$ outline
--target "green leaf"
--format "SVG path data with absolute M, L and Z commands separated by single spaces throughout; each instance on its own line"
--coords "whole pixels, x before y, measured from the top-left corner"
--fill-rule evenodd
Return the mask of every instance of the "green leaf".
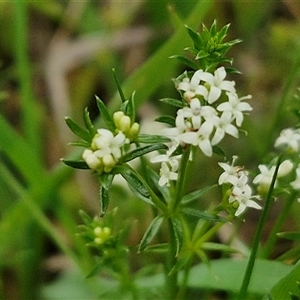
M 135 92 L 133 92 L 127 104 L 125 114 L 130 117 L 131 122 L 133 123 L 135 121 L 136 115 L 135 101 L 134 100 Z
M 113 169 L 115 170 L 122 175 L 122 176 L 127 182 L 130 188 L 135 195 L 140 199 L 149 204 L 153 205 L 152 201 L 151 201 L 149 193 L 147 189 L 143 183 L 133 171 L 125 165 L 121 165 L 123 166 L 117 166 Z
M 117 86 L 118 91 L 122 102 L 123 104 L 126 100 L 126 99 L 123 92 L 120 84 L 117 78 L 116 73 L 114 67 L 112 70 L 115 82 Z
M 109 129 L 110 131 L 114 132 L 116 128 L 116 126 L 111 115 L 110 114 L 106 106 L 102 100 L 97 96 L 94 97 L 96 97 L 97 105 L 98 108 L 102 118 Z
M 209 242 L 205 242 L 201 244 L 201 249 L 213 251 L 221 251 L 227 253 L 235 253 L 239 252 L 238 250 L 231 247 L 227 245 L 218 243 Z
M 90 114 L 89 113 L 88 108 L 85 108 L 83 116 L 84 122 L 87 129 L 92 139 L 96 133 L 96 131 L 92 122 L 90 118 Z
M 181 55 L 174 55 L 169 58 L 174 58 L 178 60 L 182 63 L 186 65 L 194 70 L 198 70 L 199 68 L 199 66 L 193 61 Z
M 183 108 L 184 106 L 184 102 L 181 100 L 170 98 L 163 98 L 159 100 L 159 101 L 172 106 L 179 108 Z
M 122 161 L 125 162 L 127 162 L 151 152 L 162 149 L 167 149 L 167 146 L 163 144 L 155 144 L 153 145 L 149 145 L 137 148 L 127 153 L 122 157 Z
M 90 147 L 91 144 L 89 142 L 83 141 L 72 141 L 74 142 L 69 142 L 68 145 L 71 146 L 77 146 L 86 148 Z
M 226 222 L 226 219 L 220 216 L 213 215 L 203 211 L 200 211 L 200 210 L 188 207 L 189 208 L 182 208 L 182 210 L 181 211 L 187 215 L 188 215 L 202 219 L 214 222 Z
M 99 176 L 100 186 L 99 190 L 100 202 L 100 216 L 103 216 L 106 212 L 107 208 L 109 204 L 110 197 L 109 196 L 109 190 L 111 186 L 114 176 L 114 174 L 104 174 L 104 173 Z
M 195 200 L 199 199 L 199 197 L 200 197 L 208 191 L 217 186 L 217 184 L 213 184 L 215 185 L 208 186 L 204 188 L 194 191 L 188 194 L 183 197 L 181 202 L 183 206 L 184 205 L 187 204 Z
M 82 219 L 86 225 L 90 225 L 91 224 L 93 220 L 85 211 L 81 210 L 79 210 L 79 213 Z
M 295 241 L 300 241 L 300 232 L 284 232 L 280 233 L 277 233 L 277 236 L 283 238 L 289 239 Z
M 195 31 L 191 28 L 187 26 L 186 27 L 188 31 L 188 34 L 192 40 L 194 44 L 194 46 L 196 49 L 200 49 L 202 46 L 201 36 Z
M 299 298 L 300 294 L 299 286 L 300 276 L 300 261 L 298 261 L 298 263 L 293 267 L 291 271 L 287 274 L 275 284 L 271 291 L 272 300 L 290 300 L 290 294 L 297 295 Z M 272 272 L 274 272 L 273 269 Z
M 179 219 L 175 217 L 173 217 L 170 219 L 173 231 L 175 243 L 176 243 L 176 249 L 175 256 L 177 256 L 180 251 L 181 248 L 183 243 L 183 232 L 182 225 Z
M 91 143 L 92 139 L 92 138 L 87 130 L 74 121 L 69 117 L 65 117 L 65 121 L 68 126 L 73 133 L 82 139 L 90 143 Z
M 69 166 L 76 169 L 90 169 L 88 165 L 87 165 L 85 161 L 81 160 L 69 160 L 61 159 L 62 162 L 68 166 Z
M 148 247 L 144 249 L 145 252 L 156 253 L 165 253 L 169 251 L 169 244 L 167 243 L 163 243 L 161 244 L 152 245 L 146 246 Z
M 135 140 L 134 141 L 138 143 L 149 143 L 147 144 L 154 143 L 163 143 L 170 142 L 170 139 L 164 136 L 160 135 L 141 134 L 140 134 L 139 134 Z
M 173 127 L 175 127 L 175 118 L 171 116 L 163 115 L 164 116 L 160 116 L 155 119 L 156 122 L 164 123 L 169 125 Z
M 139 246 L 139 252 L 144 250 L 151 242 L 158 232 L 164 219 L 164 216 L 160 215 L 159 215 L 155 217 L 146 231 L 143 237 Z
M 151 180 L 155 186 L 159 191 L 162 195 L 166 203 L 168 203 L 169 202 L 171 197 L 169 188 L 165 185 L 164 186 L 160 186 L 159 183 L 158 184 L 160 178 L 158 174 L 152 169 L 151 168 L 147 168 L 147 172 Z

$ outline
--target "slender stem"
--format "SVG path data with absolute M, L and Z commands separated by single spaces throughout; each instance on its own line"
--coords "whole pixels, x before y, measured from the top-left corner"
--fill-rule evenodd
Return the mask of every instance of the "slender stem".
M 276 243 L 277 239 L 277 235 L 276 235 L 281 229 L 288 215 L 290 209 L 295 198 L 296 194 L 294 191 L 286 201 L 284 201 L 284 206 L 279 216 L 276 221 L 275 225 L 273 227 L 265 245 L 263 249 L 262 254 L 261 256 L 264 258 L 268 258 L 270 255 Z
M 175 197 L 171 203 L 171 209 L 175 212 L 181 201 L 184 194 L 188 168 L 189 166 L 190 148 L 186 148 L 183 152 L 180 163 L 178 174 L 178 179 L 176 185 Z
M 281 155 L 277 158 L 277 162 L 276 167 L 268 193 L 266 200 L 265 205 L 262 211 L 255 234 L 252 248 L 243 280 L 238 299 L 246 299 L 246 296 L 251 277 L 253 270 L 257 252 L 258 250 L 261 235 L 271 204 L 272 199 L 272 195 L 279 167 L 281 160 Z
M 173 238 L 173 227 L 172 222 L 169 218 L 168 223 L 169 237 L 170 241 L 169 245 L 168 260 L 167 262 L 168 266 L 166 270 L 166 286 L 168 294 L 168 299 L 172 300 L 176 298 L 178 287 L 178 272 L 170 272 L 176 263 L 177 259 L 176 258 L 176 242 Z

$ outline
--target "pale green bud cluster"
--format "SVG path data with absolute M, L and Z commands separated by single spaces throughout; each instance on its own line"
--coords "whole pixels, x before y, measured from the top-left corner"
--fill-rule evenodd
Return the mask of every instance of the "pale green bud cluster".
M 114 113 L 113 118 L 115 124 L 117 128 L 117 132 L 121 132 L 120 131 L 131 141 L 138 135 L 140 129 L 140 125 L 136 122 L 135 122 L 132 124 L 130 117 L 124 114 L 124 112 L 120 111 L 118 111 Z
M 99 226 L 95 228 L 94 229 L 93 231 L 95 236 L 94 241 L 97 245 L 102 245 L 108 240 L 111 238 L 111 229 L 108 227 L 101 227 Z

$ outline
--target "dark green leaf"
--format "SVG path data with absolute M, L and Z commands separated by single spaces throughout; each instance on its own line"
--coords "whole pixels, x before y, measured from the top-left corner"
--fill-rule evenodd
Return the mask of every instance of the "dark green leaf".
M 179 271 L 184 267 L 188 265 L 190 265 L 190 261 L 192 260 L 192 256 L 189 252 L 189 254 L 184 256 L 177 260 L 176 264 L 173 267 L 169 273 L 169 275 L 174 274 L 174 273 Z
M 88 109 L 89 108 L 85 108 L 83 116 L 84 122 L 87 129 L 92 139 L 96 133 L 96 131 L 92 122 L 90 118 L 89 112 Z
M 169 188 L 165 185 L 164 186 L 160 186 L 158 182 L 159 182 L 160 177 L 159 176 L 153 169 L 149 168 L 148 167 L 147 172 L 151 180 L 155 186 L 159 191 L 162 195 L 166 203 L 168 203 L 169 202 L 171 197 Z
M 141 134 L 140 134 L 139 134 L 135 140 L 134 141 L 138 143 L 148 143 L 146 144 L 155 143 L 161 143 L 170 142 L 170 139 L 164 136 L 160 135 Z
M 73 168 L 78 169 L 90 169 L 88 165 L 87 165 L 85 161 L 81 160 L 75 160 L 77 161 L 69 160 L 61 159 L 62 162 L 67 165 Z
M 116 128 L 115 124 L 112 117 L 111 116 L 106 106 L 102 100 L 97 96 L 96 96 L 97 106 L 102 117 L 105 123 L 112 132 L 114 132 Z
M 99 176 L 100 186 L 99 190 L 100 202 L 100 215 L 103 216 L 106 212 L 107 208 L 109 204 L 110 197 L 109 196 L 109 190 L 111 186 L 114 176 L 113 174 L 107 174 L 103 173 Z
M 191 208 L 187 207 L 189 208 L 182 208 L 182 210 L 181 211 L 187 215 L 188 215 L 202 219 L 214 222 L 226 222 L 226 219 L 222 217 L 210 214 L 206 212 L 198 210 L 198 209 Z
M 175 118 L 171 116 L 164 115 L 159 117 L 158 117 L 154 120 L 158 122 L 167 124 L 173 127 L 175 127 Z
M 163 144 L 156 144 L 152 145 L 149 145 L 135 149 L 125 154 L 122 159 L 123 162 L 127 162 L 151 152 L 162 149 L 167 149 L 167 146 Z
M 155 217 L 146 231 L 143 237 L 139 246 L 139 251 L 143 251 L 151 242 L 158 232 L 164 219 L 165 218 L 161 215 L 159 215 Z
M 123 92 L 120 84 L 117 78 L 116 73 L 114 67 L 112 70 L 115 82 L 117 86 L 118 91 L 122 102 L 124 103 L 126 100 L 126 99 Z
M 88 131 L 74 121 L 69 117 L 65 117 L 65 121 L 68 126 L 73 133 L 82 139 L 88 142 L 90 142 L 92 141 L 92 137 L 90 135 Z
M 181 64 L 182 63 L 195 70 L 198 70 L 199 68 L 199 66 L 193 61 L 181 55 L 174 55 L 169 58 L 174 58 L 178 60 Z
M 100 263 L 96 264 L 96 266 L 90 271 L 86 277 L 86 278 L 90 278 L 98 274 L 105 265 L 104 260 L 101 260 Z
M 194 44 L 194 46 L 196 49 L 200 49 L 202 45 L 201 38 L 199 34 L 200 33 L 198 33 L 189 27 L 187 25 L 186 27 L 188 31 L 188 33 Z
M 184 102 L 181 100 L 170 98 L 162 98 L 164 99 L 160 99 L 159 101 L 173 106 L 179 108 L 183 108 L 184 106 Z
M 165 253 L 169 251 L 169 245 L 168 243 L 164 243 L 162 244 L 150 245 L 146 248 L 144 250 L 145 252 L 158 253 Z
M 173 217 L 169 220 L 171 220 L 172 229 L 173 229 L 174 238 L 176 245 L 176 249 L 175 256 L 177 256 L 180 251 L 181 248 L 183 243 L 183 232 L 182 225 L 179 219 L 175 217 Z
M 143 183 L 139 178 L 135 172 L 133 171 L 125 165 L 121 165 L 123 166 L 118 166 L 113 169 L 117 171 L 117 172 L 121 174 L 122 176 L 127 182 L 130 188 L 137 197 L 147 203 L 153 205 L 152 201 L 151 201 L 149 193 L 146 186 Z
M 295 241 L 300 241 L 300 232 L 284 232 L 276 234 L 279 236 L 279 237 L 289 239 Z M 300 278 L 299 279 L 300 281 Z
M 219 147 L 217 146 L 213 146 L 213 153 L 217 154 L 219 156 L 224 160 L 226 159 L 226 155 L 224 151 Z
M 217 186 L 217 184 L 213 184 L 215 185 L 208 186 L 204 188 L 194 191 L 184 196 L 181 201 L 182 205 L 184 205 L 198 199 L 204 194 L 211 189 Z

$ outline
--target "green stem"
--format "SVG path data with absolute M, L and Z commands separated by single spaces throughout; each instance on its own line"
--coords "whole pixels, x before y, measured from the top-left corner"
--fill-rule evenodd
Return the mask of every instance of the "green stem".
M 269 257 L 273 250 L 277 240 L 278 239 L 277 234 L 281 229 L 288 215 L 289 211 L 296 196 L 296 192 L 293 192 L 290 196 L 285 202 L 284 200 L 284 205 L 279 216 L 276 221 L 275 225 L 273 227 L 261 254 L 262 257 L 267 259 Z
M 267 215 L 269 211 L 271 205 L 273 189 L 274 189 L 275 183 L 277 176 L 279 167 L 281 160 L 281 155 L 277 158 L 277 162 L 276 167 L 268 193 L 266 200 L 265 205 L 262 211 L 255 234 L 251 252 L 250 255 L 247 266 L 244 276 L 241 288 L 239 294 L 238 299 L 242 299 L 240 300 L 246 299 L 247 292 L 253 270 L 256 257 L 259 245 L 261 234 L 266 221 Z
M 170 243 L 169 244 L 168 258 L 167 262 L 168 266 L 166 269 L 166 286 L 168 294 L 168 299 L 172 300 L 176 298 L 178 287 L 178 272 L 171 272 L 172 269 L 175 265 L 177 260 L 176 257 L 176 242 L 173 238 L 173 229 L 172 222 L 169 218 L 168 221 L 168 226 Z
M 181 201 L 185 191 L 186 180 L 189 167 L 190 148 L 186 148 L 183 152 L 180 163 L 178 174 L 178 179 L 176 185 L 175 193 L 175 197 L 170 203 L 172 212 L 175 212 Z

